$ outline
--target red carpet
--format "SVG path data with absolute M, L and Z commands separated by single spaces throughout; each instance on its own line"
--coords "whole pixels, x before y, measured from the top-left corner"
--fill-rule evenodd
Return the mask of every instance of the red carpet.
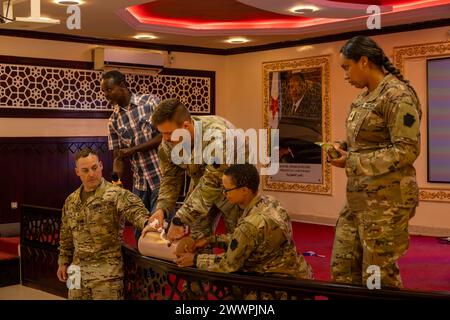
M 410 236 L 410 247 L 407 252 L 399 261 L 402 278 L 405 288 L 429 291 L 450 291 L 450 245 L 439 243 L 437 238 L 433 237 L 419 236 Z M 320 255 L 324 255 L 325 258 L 310 256 L 305 257 L 312 267 L 317 280 L 330 280 L 330 273 L 329 269 L 334 233 L 334 227 L 294 222 L 293 225 L 294 238 L 299 252 L 313 251 Z
M 403 281 L 405 288 L 426 291 L 450 291 L 450 245 L 439 243 L 437 238 L 433 237 L 417 236 L 411 236 L 410 247 L 406 254 L 400 259 L 399 264 Z M 294 238 L 299 252 L 313 251 L 317 254 L 326 256 L 325 257 L 307 256 L 305 258 L 312 266 L 316 279 L 330 281 L 330 260 L 334 235 L 334 228 L 330 226 L 293 222 L 293 228 Z M 125 241 L 135 247 L 135 240 L 130 227 L 124 233 Z M 221 222 L 218 227 L 218 233 L 222 233 L 226 230 Z

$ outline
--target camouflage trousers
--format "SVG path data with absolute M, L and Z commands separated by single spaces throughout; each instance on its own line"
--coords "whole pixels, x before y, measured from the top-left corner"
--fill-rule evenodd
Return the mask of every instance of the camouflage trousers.
M 81 289 L 70 289 L 69 291 L 68 298 L 71 300 L 123 300 L 123 279 L 103 280 L 86 280 L 81 279 Z
M 347 204 L 341 212 L 335 228 L 335 236 L 331 261 L 331 272 L 333 281 L 341 283 L 360 285 L 366 286 L 367 280 L 372 274 L 367 272 L 367 268 L 372 265 L 380 267 L 381 287 L 391 287 L 402 288 L 402 282 L 397 261 L 408 249 L 409 244 L 408 221 L 415 213 L 415 208 L 380 206 L 367 206 L 365 210 L 351 210 Z

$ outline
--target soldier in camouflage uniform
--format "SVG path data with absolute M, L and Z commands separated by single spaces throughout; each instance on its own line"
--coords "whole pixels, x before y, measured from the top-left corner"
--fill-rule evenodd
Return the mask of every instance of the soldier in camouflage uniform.
M 236 203 L 245 208 L 233 233 L 226 235 L 220 235 L 198 240 L 195 247 L 199 248 L 209 243 L 219 246 L 225 244 L 226 252 L 222 254 L 201 254 L 187 253 L 177 258 L 177 263 L 181 266 L 188 266 L 195 265 L 200 269 L 217 272 L 233 272 L 238 271 L 255 273 L 264 275 L 285 276 L 307 279 L 312 279 L 312 270 L 302 255 L 297 254 L 296 248 L 292 238 L 292 229 L 290 219 L 286 211 L 274 197 L 258 195 L 259 177 L 257 169 L 252 164 L 236 164 L 226 169 L 223 178 L 223 191 L 231 203 Z
M 413 164 L 420 152 L 420 125 L 421 113 L 419 100 L 414 90 L 393 65 L 374 41 L 367 37 L 352 38 L 341 50 L 341 65 L 346 73 L 346 79 L 357 88 L 367 87 L 367 91 L 358 96 L 351 106 L 347 121 L 347 142 L 335 145 L 341 156 L 338 160 L 330 160 L 333 165 L 345 168 L 348 179 L 347 186 L 347 202 L 337 221 L 331 266 L 332 278 L 337 282 L 365 285 L 372 274 L 367 272 L 367 268 L 372 265 L 379 266 L 381 273 L 381 287 L 402 287 L 397 260 L 405 253 L 409 245 L 408 223 L 415 213 L 415 209 L 418 204 L 418 189 L 415 170 Z
M 162 174 L 162 180 L 155 213 L 152 215 L 151 222 L 157 219 L 162 226 L 164 216 L 167 217 L 174 208 L 184 180 L 185 172 L 191 177 L 190 191 L 182 206 L 176 213 L 168 232 L 168 239 L 172 241 L 184 236 L 183 225 L 189 225 L 191 229 L 191 236 L 196 239 L 211 235 L 214 231 L 219 213 L 222 213 L 228 231 L 232 231 L 242 210 L 236 205 L 231 204 L 221 192 L 221 179 L 224 171 L 228 166 L 226 162 L 226 150 L 225 143 L 226 129 L 234 129 L 233 124 L 218 116 L 191 116 L 187 108 L 178 99 L 169 99 L 160 103 L 152 115 L 152 121 L 163 136 L 163 140 L 159 148 L 158 153 Z M 173 140 L 172 133 L 177 129 L 185 129 L 190 133 L 191 147 L 194 148 L 194 139 L 195 135 L 204 152 L 215 140 L 204 139 L 203 135 L 209 130 L 214 130 L 222 135 L 223 140 L 219 142 L 222 147 L 221 154 L 213 154 L 213 161 L 208 164 L 207 159 L 195 159 L 195 149 L 191 154 L 188 163 L 175 164 L 172 156 L 173 150 L 181 141 Z M 241 149 L 245 153 L 245 147 L 236 149 L 237 154 Z M 143 231 L 143 235 L 151 228 L 150 225 Z M 244 159 L 249 157 L 245 154 Z
M 69 265 L 79 266 L 81 273 L 81 288 L 69 289 L 69 299 L 123 299 L 123 267 L 121 249 L 121 221 L 123 217 L 141 230 L 148 223 L 150 214 L 144 206 L 140 198 L 129 191 L 105 181 L 102 176 L 102 165 L 96 153 L 89 149 L 83 149 L 75 155 L 76 171 L 83 184 L 66 199 L 62 212 L 62 222 L 60 234 L 60 243 L 57 275 L 60 281 L 66 281 L 68 277 L 67 271 Z

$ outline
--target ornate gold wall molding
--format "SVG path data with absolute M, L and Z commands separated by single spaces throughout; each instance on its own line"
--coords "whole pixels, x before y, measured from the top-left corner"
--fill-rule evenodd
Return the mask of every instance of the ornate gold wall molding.
M 419 196 L 421 201 L 429 201 L 446 202 L 450 202 L 450 189 L 444 189 L 424 188 L 420 188 Z
M 439 43 L 422 44 L 407 46 L 398 47 L 394 47 L 394 65 L 398 68 L 403 72 L 405 68 L 404 67 L 405 60 L 410 59 L 420 58 L 424 58 L 441 57 L 450 55 L 450 42 L 437 42 Z
M 411 46 L 394 47 L 394 64 L 403 74 L 405 70 L 405 62 L 409 59 L 413 59 L 424 58 L 422 59 L 436 58 L 450 56 L 450 41 L 441 42 L 425 44 L 409 45 Z M 450 188 L 430 188 L 420 187 L 419 197 L 421 201 L 450 202 Z
M 315 79 L 321 83 L 322 93 L 322 109 L 317 121 L 319 125 L 315 128 L 321 128 L 322 141 L 331 141 L 331 122 L 330 99 L 330 67 L 331 55 L 320 56 L 263 63 L 263 128 L 270 128 L 270 111 L 269 107 L 271 94 L 270 89 L 270 73 L 277 72 L 293 71 L 303 73 L 314 72 L 312 71 L 320 69 L 321 79 Z M 322 151 L 322 181 L 318 183 L 290 182 L 280 181 L 275 181 L 268 176 L 264 176 L 262 180 L 263 190 L 289 192 L 298 192 L 330 195 L 332 190 L 332 182 L 331 165 L 325 161 L 325 155 Z M 307 118 L 303 113 L 300 117 Z

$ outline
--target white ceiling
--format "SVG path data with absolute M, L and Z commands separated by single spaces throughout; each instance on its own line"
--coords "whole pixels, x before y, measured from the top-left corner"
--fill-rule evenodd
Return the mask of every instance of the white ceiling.
M 326 35 L 337 34 L 352 31 L 367 30 L 366 18 L 357 18 L 336 22 L 299 28 L 279 30 L 223 31 L 217 31 L 206 34 L 199 31 L 190 31 L 183 34 L 167 30 L 160 26 L 144 26 L 140 24 L 133 26 L 124 20 L 124 8 L 134 5 L 146 3 L 151 0 L 111 0 L 103 1 L 85 0 L 81 7 L 81 30 L 69 30 L 66 26 L 66 21 L 69 16 L 66 12 L 67 7 L 57 4 L 52 0 L 41 0 L 41 15 L 60 20 L 60 24 L 46 27 L 38 30 L 45 32 L 109 39 L 134 41 L 133 36 L 142 32 L 143 27 L 159 37 L 150 41 L 142 41 L 152 43 L 191 46 L 224 49 L 248 46 L 255 46 L 287 41 L 292 41 Z M 382 27 L 450 18 L 450 4 L 443 5 L 402 12 L 384 14 L 381 18 Z M 281 5 L 286 5 L 286 0 L 239 0 L 250 5 L 259 2 L 258 7 L 275 12 L 280 11 Z M 14 7 L 14 16 L 29 16 L 30 12 L 29 1 L 20 0 Z M 237 45 L 223 42 L 232 35 L 246 36 L 251 42 Z M 322 0 L 313 0 L 317 3 L 330 1 Z M 0 23 L 0 29 L 4 26 Z M 186 0 L 187 5 L 190 0 Z

